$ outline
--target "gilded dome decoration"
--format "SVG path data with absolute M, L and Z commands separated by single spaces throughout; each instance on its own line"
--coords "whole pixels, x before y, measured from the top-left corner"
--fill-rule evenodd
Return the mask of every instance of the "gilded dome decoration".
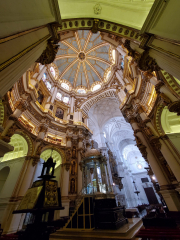
M 100 33 L 94 34 L 88 30 L 80 30 L 74 33 L 74 37 L 62 40 L 54 62 L 49 68 L 49 72 L 51 72 L 51 76 L 57 81 L 59 81 L 59 85 L 68 91 L 74 90 L 78 94 L 85 94 L 91 91 L 96 91 L 100 89 L 104 83 L 108 82 L 112 74 L 113 66 L 115 63 L 115 52 L 110 44 L 102 40 Z M 58 76 L 56 75 L 58 70 Z

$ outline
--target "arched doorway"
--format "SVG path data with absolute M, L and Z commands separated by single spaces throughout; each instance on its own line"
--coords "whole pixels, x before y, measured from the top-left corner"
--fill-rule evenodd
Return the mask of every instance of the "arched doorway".
M 1 194 L 1 190 L 2 190 L 7 179 L 10 171 L 10 168 L 8 166 L 4 167 L 4 168 L 0 170 L 0 192 Z

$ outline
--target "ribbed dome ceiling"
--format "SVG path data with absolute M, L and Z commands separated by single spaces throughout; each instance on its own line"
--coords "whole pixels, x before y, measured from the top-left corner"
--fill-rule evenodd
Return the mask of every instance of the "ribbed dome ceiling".
M 57 67 L 59 71 L 59 78 L 60 82 L 70 82 L 72 87 L 72 88 L 76 89 L 81 88 L 90 89 L 98 83 L 106 82 L 109 78 L 111 74 L 111 67 L 114 63 L 111 45 L 105 42 L 101 39 L 100 33 L 94 34 L 90 31 L 86 30 L 80 30 L 75 33 L 74 37 L 60 42 L 60 47 L 57 54 L 56 58 L 54 62 Z

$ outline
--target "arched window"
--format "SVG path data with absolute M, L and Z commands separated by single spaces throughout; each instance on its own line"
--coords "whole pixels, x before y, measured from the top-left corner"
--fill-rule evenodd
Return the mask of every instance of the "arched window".
M 102 85 L 98 84 L 94 86 L 92 90 L 93 91 L 95 91 L 101 88 L 101 86 Z
M 106 138 L 106 134 L 107 133 L 103 132 L 104 137 Z
M 46 83 L 45 83 L 49 91 L 50 91 L 52 87 L 50 83 L 46 81 Z
M 50 67 L 50 71 L 53 76 L 54 78 L 55 76 L 55 71 L 54 67 Z
M 55 116 L 61 119 L 63 119 L 63 116 L 64 112 L 61 108 L 57 108 Z
M 87 92 L 83 89 L 78 89 L 77 92 L 81 94 L 85 94 Z
M 44 82 L 45 82 L 47 78 L 47 74 L 45 73 L 44 72 L 42 79 Z
M 28 145 L 26 141 L 22 136 L 18 134 L 14 134 L 11 138 L 11 140 L 9 144 L 13 146 L 14 148 L 14 150 L 5 154 L 3 157 L 2 159 L 1 157 L 1 162 L 2 162 L 18 158 L 22 157 L 27 155 L 28 149 Z
M 62 99 L 62 94 L 58 92 L 56 96 L 57 99 L 60 100 Z
M 48 161 L 47 160 L 51 155 L 52 157 L 54 162 L 56 162 L 55 168 L 56 168 L 62 163 L 62 159 L 60 153 L 55 150 L 52 151 L 52 149 L 48 149 L 44 151 L 43 151 L 40 156 L 40 158 L 44 160 L 44 161 Z
M 61 86 L 65 89 L 69 91 L 69 85 L 65 83 L 62 83 Z
M 64 97 L 63 99 L 63 103 L 64 102 L 68 104 L 69 104 L 69 97 Z

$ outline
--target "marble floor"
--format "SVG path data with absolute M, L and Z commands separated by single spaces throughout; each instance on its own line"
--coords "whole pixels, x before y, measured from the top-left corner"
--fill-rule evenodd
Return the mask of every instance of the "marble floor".
M 77 240 L 75 239 L 82 240 L 100 240 L 104 239 L 108 240 L 111 239 L 116 240 L 121 239 L 135 239 L 134 237 L 137 232 L 142 226 L 142 222 L 141 218 L 134 218 L 131 220 L 130 218 L 128 224 L 126 224 L 117 230 L 101 230 L 97 229 L 89 231 L 85 230 L 80 230 L 72 229 L 74 230 L 61 229 L 59 230 L 55 233 L 50 236 L 50 240 L 58 239 L 65 240 L 63 239 L 73 240 Z

